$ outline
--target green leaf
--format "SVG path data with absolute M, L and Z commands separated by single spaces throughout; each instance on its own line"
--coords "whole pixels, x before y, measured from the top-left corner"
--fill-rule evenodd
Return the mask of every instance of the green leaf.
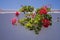
M 32 25 L 30 22 L 29 22 L 24 25 L 28 28 L 33 26 Z
M 19 10 L 19 11 L 24 12 L 32 12 L 34 9 L 34 7 L 30 6 L 24 6 L 20 9 Z
M 52 23 L 49 24 L 52 25 Z
M 33 26 L 29 28 L 30 30 L 34 30 L 35 26 Z
M 47 8 L 48 13 L 50 10 L 51 12 L 51 8 Z
M 36 11 L 37 15 L 39 12 L 40 8 L 37 8 Z
M 31 18 L 29 21 L 32 25 L 34 21 L 35 20 Z
M 45 14 L 47 15 L 43 15 L 43 17 L 50 20 L 51 22 L 52 20 L 51 21 L 52 17 L 50 14 L 49 14 Z
M 38 26 L 37 29 L 39 32 L 41 29 L 41 27 Z
M 38 22 L 38 20 L 34 20 L 34 24 L 37 24 Z
M 31 12 L 34 10 L 34 7 L 30 6 L 28 6 L 28 11 Z
M 52 16 L 51 15 L 47 15 L 47 20 L 48 18 L 51 22 Z
M 35 31 L 35 34 L 39 34 L 39 32 L 36 28 L 34 31 Z

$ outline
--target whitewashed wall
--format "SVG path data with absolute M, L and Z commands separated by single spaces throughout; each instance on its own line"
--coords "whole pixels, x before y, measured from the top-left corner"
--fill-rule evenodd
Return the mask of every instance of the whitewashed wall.
M 56 21 L 57 17 L 59 17 L 59 21 L 60 19 L 60 14 L 58 13 L 54 13 L 52 14 L 51 12 L 52 18 L 53 22 L 52 20 L 52 26 L 50 26 L 50 27 L 46 29 L 42 28 L 42 30 L 41 30 L 39 35 L 34 34 L 34 32 L 33 31 L 29 31 L 29 30 L 24 28 L 24 27 L 20 25 L 16 26 L 13 26 L 11 23 L 11 19 L 15 17 L 15 15 L 13 14 L 0 14 L 0 40 L 60 40 L 60 21 L 58 22 Z M 18 17 L 20 18 L 24 17 L 24 14 L 22 14 Z

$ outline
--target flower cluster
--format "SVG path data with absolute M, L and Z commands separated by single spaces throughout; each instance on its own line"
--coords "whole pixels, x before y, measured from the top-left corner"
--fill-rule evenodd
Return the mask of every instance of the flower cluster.
M 16 18 L 13 18 L 12 23 L 13 25 L 16 24 L 17 21 L 19 23 L 30 30 L 32 30 L 37 34 L 39 34 L 39 30 L 40 31 L 42 27 L 48 28 L 52 23 L 52 18 L 50 14 L 47 13 L 50 11 L 50 8 L 46 7 L 45 6 L 38 9 L 34 9 L 34 7 L 30 6 L 24 6 L 18 11 L 23 12 L 24 12 L 25 16 L 25 18 L 16 20 Z M 18 12 L 16 12 L 15 16 L 16 14 L 16 17 L 18 17 L 20 13 Z

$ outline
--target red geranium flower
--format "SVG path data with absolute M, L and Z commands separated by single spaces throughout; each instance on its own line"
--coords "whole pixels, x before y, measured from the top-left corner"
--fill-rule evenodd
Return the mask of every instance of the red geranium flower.
M 50 21 L 48 19 L 44 19 L 42 20 L 43 26 L 47 28 L 50 24 Z
M 43 15 L 41 14 L 47 14 L 47 8 L 46 7 L 42 7 L 39 12 L 39 14 Z
M 17 21 L 17 19 L 15 18 L 12 19 L 12 24 L 14 25 Z
M 16 12 L 16 16 L 19 16 L 19 12 Z

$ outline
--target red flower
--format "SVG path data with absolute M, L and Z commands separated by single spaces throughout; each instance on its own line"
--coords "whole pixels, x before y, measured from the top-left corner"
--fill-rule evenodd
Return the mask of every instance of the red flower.
M 43 26 L 47 28 L 50 24 L 50 21 L 48 19 L 44 19 L 42 20 Z
M 16 16 L 19 16 L 19 12 L 16 12 Z
M 42 7 L 39 12 L 39 14 L 43 15 L 41 14 L 47 14 L 47 8 L 46 7 Z
M 17 21 L 17 19 L 15 18 L 12 19 L 12 24 L 14 25 Z

